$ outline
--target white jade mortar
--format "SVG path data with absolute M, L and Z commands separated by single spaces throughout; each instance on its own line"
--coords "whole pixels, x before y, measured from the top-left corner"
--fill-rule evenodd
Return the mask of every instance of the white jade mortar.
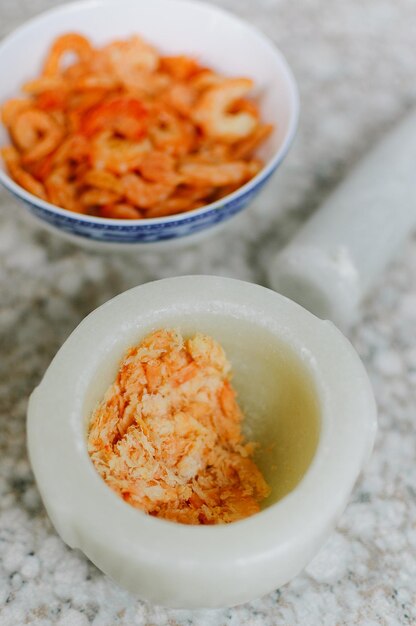
M 191 276 L 158 281 L 129 290 L 95 310 L 78 326 L 54 358 L 42 381 L 30 398 L 28 414 L 28 441 L 30 458 L 43 501 L 57 532 L 69 546 L 82 550 L 87 557 L 114 580 L 146 601 L 176 608 L 222 607 L 244 603 L 283 585 L 300 572 L 323 544 L 343 511 L 356 480 L 372 448 L 376 430 L 376 407 L 366 371 L 350 343 L 331 322 L 321 320 L 290 300 L 261 286 L 219 277 Z M 235 373 L 234 381 L 246 418 L 246 433 L 261 444 L 256 458 L 273 490 L 261 513 L 236 523 L 214 526 L 188 526 L 153 518 L 130 506 L 109 489 L 94 469 L 86 449 L 86 428 L 91 411 L 114 377 L 123 352 L 151 330 L 161 327 L 178 327 L 185 335 L 201 331 L 212 335 L 223 343 Z

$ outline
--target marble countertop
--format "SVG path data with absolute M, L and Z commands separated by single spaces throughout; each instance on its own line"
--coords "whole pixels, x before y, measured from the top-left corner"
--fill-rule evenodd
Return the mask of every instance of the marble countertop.
M 109 298 L 131 286 L 156 278 L 191 273 L 221 274 L 264 284 L 269 256 L 283 244 L 374 140 L 416 103 L 416 6 L 413 0 L 220 0 L 220 4 L 247 18 L 274 39 L 286 55 L 298 79 L 303 105 L 300 129 L 289 158 L 254 206 L 214 239 L 177 254 L 128 256 L 89 254 L 25 223 L 15 202 L 3 191 L 0 196 L 0 578 L 0 626 L 88 626 L 269 626 L 416 625 L 416 238 L 410 240 L 366 303 L 361 321 L 350 335 L 369 372 L 378 402 L 380 427 L 374 453 L 335 532 L 304 573 L 283 588 L 253 603 L 227 610 L 191 612 L 167 610 L 143 604 L 111 582 L 80 554 L 67 548 L 56 535 L 41 504 L 26 455 L 25 416 L 28 396 L 60 345 L 85 315 Z M 0 0 L 0 31 L 2 36 L 35 13 L 59 3 L 53 0 Z

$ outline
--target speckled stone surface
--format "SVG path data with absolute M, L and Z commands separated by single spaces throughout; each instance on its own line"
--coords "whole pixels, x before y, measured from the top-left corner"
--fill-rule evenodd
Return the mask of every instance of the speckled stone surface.
M 337 529 L 306 571 L 285 587 L 253 603 L 228 610 L 192 612 L 166 610 L 145 605 L 113 584 L 78 552 L 67 549 L 54 532 L 42 506 L 27 459 L 25 444 L 25 414 L 28 397 L 61 343 L 88 312 L 126 288 L 155 278 L 190 273 L 214 273 L 264 283 L 268 260 L 374 140 L 416 103 L 416 3 L 412 0 L 223 0 L 219 3 L 250 19 L 277 42 L 288 58 L 299 81 L 303 107 L 300 130 L 290 157 L 264 194 L 246 214 L 235 220 L 228 231 L 194 249 L 172 254 L 130 257 L 90 255 L 26 224 L 9 195 L 0 194 L 0 408 L 0 626 L 88 626 L 269 626 L 416 625 L 416 239 L 410 240 L 365 306 L 361 323 L 350 334 L 372 378 L 380 412 L 380 429 L 374 454 L 354 493 Z M 59 3 L 52 0 L 0 0 L 0 29 L 2 35 L 39 11 Z

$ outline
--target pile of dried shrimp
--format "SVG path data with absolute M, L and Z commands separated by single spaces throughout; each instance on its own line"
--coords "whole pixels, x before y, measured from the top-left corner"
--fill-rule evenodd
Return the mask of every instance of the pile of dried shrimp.
M 187 340 L 175 329 L 159 329 L 149 334 L 137 345 L 130 348 L 122 360 L 116 378 L 93 413 L 89 425 L 88 448 L 93 464 L 108 486 L 127 502 L 153 516 L 187 524 L 213 524 L 237 521 L 260 511 L 260 504 L 271 492 L 253 458 L 255 443 L 244 441 L 242 433 L 243 416 L 236 399 L 236 393 L 231 384 L 231 366 L 221 345 L 211 337 L 198 333 Z
M 12 143 L 1 151 L 10 176 L 21 186 L 32 194 L 70 211 L 106 218 L 134 219 L 159 217 L 188 211 L 210 203 L 234 191 L 258 173 L 263 163 L 252 154 L 274 128 L 270 125 L 262 123 L 256 103 L 246 97 L 254 85 L 249 78 L 225 78 L 186 56 L 161 56 L 154 48 L 137 36 L 95 49 L 82 34 L 68 33 L 55 40 L 47 56 L 41 76 L 22 85 L 26 97 L 8 100 L 1 108 L 2 120 L 8 130 Z

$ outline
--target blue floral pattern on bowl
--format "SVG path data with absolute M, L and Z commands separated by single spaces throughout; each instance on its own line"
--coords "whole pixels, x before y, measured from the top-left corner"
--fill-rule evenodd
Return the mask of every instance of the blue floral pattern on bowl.
M 28 199 L 28 194 L 20 195 L 17 190 L 10 187 L 3 181 L 7 189 L 26 205 L 32 215 L 61 232 L 83 239 L 109 243 L 151 243 L 181 238 L 199 233 L 231 218 L 243 209 L 258 193 L 276 169 L 277 163 L 273 168 L 260 173 L 258 177 L 230 196 L 223 199 L 208 207 L 177 216 L 177 218 L 134 221 L 133 223 L 127 220 L 122 223 L 118 220 L 112 220 L 88 219 L 83 216 L 60 209 L 50 209 L 47 204 L 30 195 L 33 201 Z

